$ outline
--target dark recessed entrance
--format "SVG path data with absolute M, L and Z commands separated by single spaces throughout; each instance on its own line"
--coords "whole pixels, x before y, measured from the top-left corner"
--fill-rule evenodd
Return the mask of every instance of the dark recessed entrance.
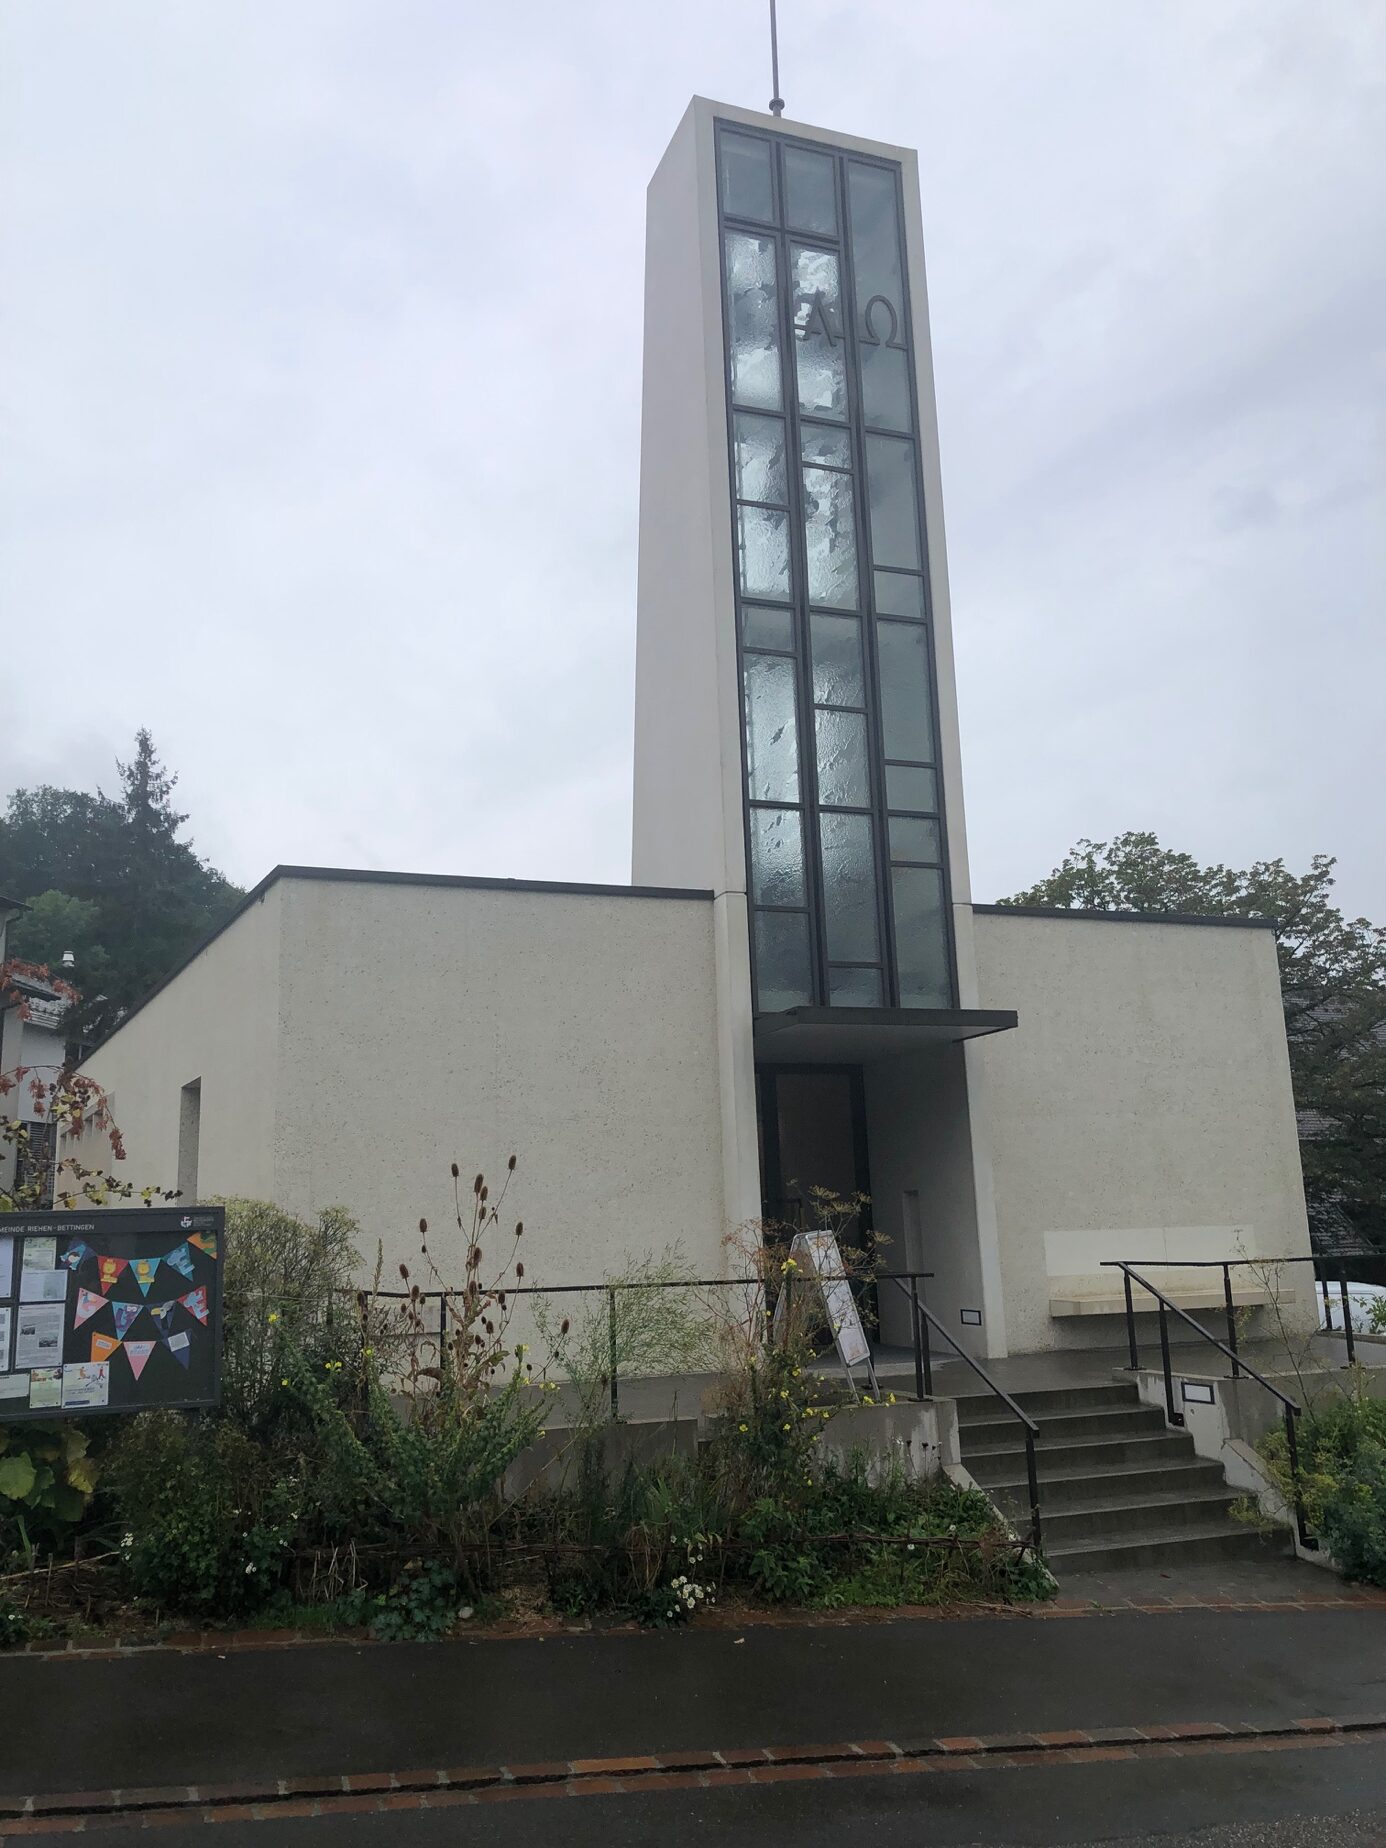
M 870 1192 L 863 1080 L 860 1067 L 818 1065 L 762 1067 L 757 1074 L 763 1209 L 764 1218 L 799 1228 L 816 1223 L 810 1190 L 823 1187 L 843 1198 Z M 865 1227 L 853 1227 L 847 1235 L 852 1243 L 861 1243 Z

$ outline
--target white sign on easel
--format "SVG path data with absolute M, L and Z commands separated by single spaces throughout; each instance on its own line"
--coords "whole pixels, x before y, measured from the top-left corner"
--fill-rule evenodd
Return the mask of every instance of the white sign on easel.
M 797 1233 L 791 1242 L 789 1256 L 799 1270 L 818 1284 L 826 1317 L 832 1331 L 837 1352 L 850 1382 L 853 1368 L 865 1363 L 873 1390 L 878 1391 L 870 1350 L 836 1239 L 832 1232 Z M 776 1306 L 775 1325 L 777 1331 L 782 1324 L 787 1292 L 782 1290 Z

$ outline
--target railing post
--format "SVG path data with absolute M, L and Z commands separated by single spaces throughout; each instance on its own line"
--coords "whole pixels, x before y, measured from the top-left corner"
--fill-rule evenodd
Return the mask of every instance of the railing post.
M 785 1314 L 783 1344 L 786 1349 L 790 1346 L 792 1337 L 791 1327 L 793 1300 L 792 1294 L 793 1270 L 785 1269 L 783 1285 L 785 1305 Z
M 1326 1332 L 1332 1332 L 1332 1308 L 1329 1281 L 1326 1275 L 1319 1280 L 1322 1295 Z
M 438 1360 L 440 1375 L 444 1372 L 446 1361 L 445 1357 L 447 1334 L 447 1299 L 446 1292 L 441 1292 L 439 1300 L 439 1326 L 438 1339 L 439 1343 Z
M 1139 1360 L 1131 1276 L 1129 1272 L 1123 1268 L 1126 1324 L 1128 1341 L 1130 1371 L 1135 1372 L 1139 1367 Z
M 916 1400 L 922 1402 L 925 1397 L 922 1319 L 919 1309 L 917 1275 L 910 1273 L 910 1300 L 915 1376 Z
M 1042 1539 L 1036 1452 L 1033 1431 L 1027 1426 L 1025 1430 L 1026 1463 L 1030 1510 L 1030 1526 L 1032 1543 L 1037 1554 L 1041 1549 Z
M 1355 1342 L 1347 1280 L 1344 1272 L 1340 1271 L 1339 1286 L 1343 1316 L 1347 1358 L 1347 1366 L 1355 1365 Z
M 607 1287 L 608 1307 L 608 1326 L 610 1418 L 614 1422 L 618 1419 L 619 1411 L 617 1322 L 616 1311 L 616 1292 L 614 1287 Z
M 1230 1265 L 1224 1261 L 1222 1266 L 1226 1320 L 1228 1335 L 1228 1344 L 1233 1353 L 1232 1378 L 1240 1377 L 1241 1371 L 1237 1358 L 1237 1336 L 1235 1310 L 1230 1278 Z
M 1303 1502 L 1299 1466 L 1296 1427 L 1296 1412 L 1290 1404 L 1286 1404 L 1283 1409 L 1288 1461 L 1291 1475 L 1293 1503 L 1298 1537 L 1302 1545 L 1314 1549 L 1317 1545 L 1308 1532 Z
M 1160 1342 L 1168 1420 L 1171 1425 L 1183 1425 L 1184 1421 L 1182 1414 L 1176 1412 L 1174 1404 L 1173 1384 L 1167 1312 L 1163 1299 L 1158 1299 Z

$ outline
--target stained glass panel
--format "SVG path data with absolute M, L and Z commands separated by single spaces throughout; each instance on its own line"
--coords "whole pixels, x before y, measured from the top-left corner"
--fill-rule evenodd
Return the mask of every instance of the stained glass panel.
M 744 663 L 744 711 L 748 794 L 751 800 L 794 803 L 799 800 L 799 783 L 796 715 L 796 672 L 794 662 L 780 657 L 748 655 Z
M 782 403 L 775 243 L 772 239 L 731 232 L 725 238 L 731 386 L 734 403 L 756 408 L 779 409 Z

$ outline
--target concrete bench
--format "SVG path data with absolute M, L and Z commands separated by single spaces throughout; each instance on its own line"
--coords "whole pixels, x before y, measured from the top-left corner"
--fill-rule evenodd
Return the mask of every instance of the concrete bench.
M 1222 1270 L 1195 1264 L 1194 1260 L 1258 1258 L 1254 1229 L 1245 1225 L 1221 1227 L 1169 1227 L 1114 1231 L 1090 1230 L 1052 1230 L 1044 1234 L 1049 1314 L 1063 1318 L 1125 1314 L 1124 1278 L 1120 1270 L 1102 1267 L 1106 1260 L 1129 1262 L 1178 1307 L 1187 1311 L 1216 1311 L 1225 1308 Z M 1240 1309 L 1294 1301 L 1293 1273 L 1282 1272 L 1278 1279 L 1239 1263 L 1231 1272 L 1234 1305 Z M 1154 1314 L 1159 1309 L 1155 1298 L 1133 1281 L 1133 1306 L 1137 1313 Z

